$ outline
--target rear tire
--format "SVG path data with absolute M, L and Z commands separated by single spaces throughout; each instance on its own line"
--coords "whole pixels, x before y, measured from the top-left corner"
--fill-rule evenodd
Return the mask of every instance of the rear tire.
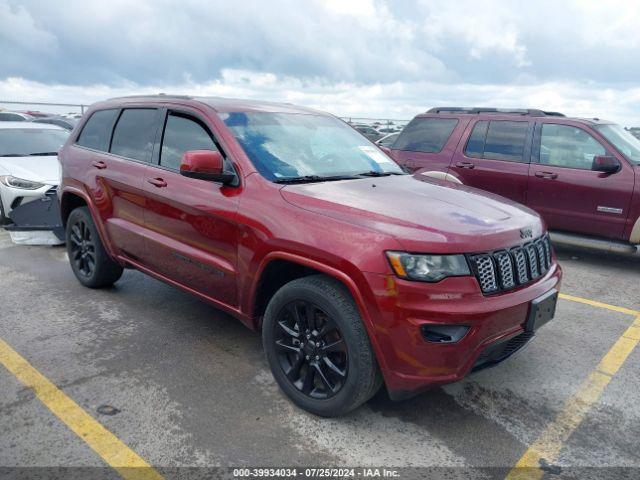
M 343 415 L 353 410 L 371 398 L 380 389 L 382 378 L 367 333 L 353 298 L 341 283 L 325 275 L 314 275 L 292 281 L 281 288 L 272 298 L 267 307 L 262 328 L 263 344 L 270 367 L 279 386 L 296 405 L 314 414 L 327 417 Z
M 122 275 L 124 268 L 111 259 L 104 248 L 88 207 L 79 207 L 72 211 L 67 221 L 66 232 L 66 244 L 71 267 L 76 277 L 82 285 L 91 288 L 98 288 L 112 286 Z

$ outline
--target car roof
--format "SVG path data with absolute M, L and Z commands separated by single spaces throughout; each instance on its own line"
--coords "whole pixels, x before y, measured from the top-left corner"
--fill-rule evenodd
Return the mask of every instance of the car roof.
M 217 112 L 249 112 L 294 113 L 324 115 L 329 115 L 325 112 L 307 107 L 298 106 L 288 103 L 284 103 L 254 100 L 217 97 L 194 96 L 182 95 L 168 95 L 161 94 L 157 95 L 152 95 L 132 96 L 113 98 L 93 105 L 94 108 L 112 108 L 132 103 L 188 103 L 195 102 L 207 105 Z
M 0 129 L 43 129 L 60 130 L 67 131 L 64 129 L 56 125 L 44 123 L 38 123 L 27 121 L 0 121 Z

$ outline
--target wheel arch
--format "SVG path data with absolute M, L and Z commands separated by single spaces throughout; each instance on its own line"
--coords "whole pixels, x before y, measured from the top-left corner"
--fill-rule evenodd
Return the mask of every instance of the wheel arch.
M 420 174 L 428 177 L 446 181 L 458 184 L 464 184 L 459 178 L 452 174 L 440 171 L 421 171 Z
M 292 280 L 305 276 L 317 274 L 323 274 L 340 282 L 347 290 L 354 300 L 367 332 L 377 360 L 382 370 L 386 371 L 386 364 L 379 345 L 374 334 L 375 330 L 373 321 L 366 306 L 364 296 L 354 280 L 343 271 L 326 264 L 304 257 L 286 252 L 271 252 L 261 262 L 251 289 L 250 299 L 251 309 L 249 316 L 252 320 L 253 327 L 257 330 L 261 328 L 262 316 L 270 298 L 280 287 Z M 272 266 L 271 270 L 267 270 L 274 262 L 279 262 L 279 267 L 288 266 L 297 276 L 292 277 L 280 276 L 276 285 L 269 285 L 267 290 L 261 288 L 270 277 L 264 277 L 265 272 L 273 275 L 278 267 Z M 271 295 L 267 294 L 272 290 Z
M 72 211 L 77 208 L 84 206 L 88 206 L 87 199 L 82 195 L 76 192 L 70 191 L 65 191 L 62 195 L 60 205 L 60 211 L 62 223 L 65 228 L 66 228 L 68 218 Z
M 73 188 L 67 188 L 61 193 L 60 204 L 60 209 L 63 225 L 66 230 L 67 222 L 69 216 L 74 209 L 81 207 L 87 207 L 95 225 L 103 245 L 108 255 L 117 262 L 124 266 L 124 263 L 115 256 L 112 245 L 103 224 L 100 220 L 100 216 L 95 207 L 86 193 L 80 190 Z

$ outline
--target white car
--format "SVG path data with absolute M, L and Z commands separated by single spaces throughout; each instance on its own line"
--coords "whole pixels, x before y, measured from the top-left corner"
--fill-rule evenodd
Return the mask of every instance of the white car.
M 0 122 L 0 225 L 10 223 L 8 216 L 11 211 L 19 206 L 43 197 L 49 191 L 56 188 L 59 183 L 60 169 L 57 154 L 69 135 L 69 131 L 54 125 L 26 122 Z

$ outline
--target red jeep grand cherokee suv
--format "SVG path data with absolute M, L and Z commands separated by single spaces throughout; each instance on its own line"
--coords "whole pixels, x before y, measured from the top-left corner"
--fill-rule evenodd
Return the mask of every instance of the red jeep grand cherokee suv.
M 280 387 L 298 406 L 323 416 L 341 415 L 368 400 L 384 382 L 393 398 L 406 397 L 426 387 L 459 380 L 472 370 L 495 364 L 522 347 L 540 326 L 553 316 L 561 275 L 541 220 L 535 213 L 491 194 L 418 176 L 408 175 L 366 138 L 332 115 L 290 105 L 209 98 L 154 96 L 116 99 L 93 105 L 60 153 L 63 175 L 60 196 L 71 267 L 81 283 L 92 288 L 112 285 L 129 266 L 195 294 L 238 318 L 251 329 L 261 329 L 268 362 Z
M 552 239 L 561 243 L 635 254 L 640 243 L 640 141 L 619 125 L 597 119 L 568 118 L 559 113 L 536 110 L 502 110 L 487 108 L 462 109 L 454 107 L 433 109 L 414 118 L 393 145 L 390 155 L 402 166 L 425 175 L 467 185 L 496 193 L 528 206 L 542 215 L 552 233 Z

